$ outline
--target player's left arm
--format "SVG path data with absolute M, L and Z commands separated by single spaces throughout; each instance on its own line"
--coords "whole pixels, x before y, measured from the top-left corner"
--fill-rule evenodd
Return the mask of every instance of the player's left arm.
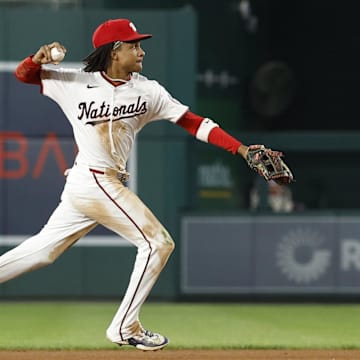
M 294 181 L 294 177 L 290 169 L 282 159 L 282 152 L 272 150 L 262 145 L 254 145 L 246 146 L 223 130 L 215 122 L 208 118 L 204 118 L 189 111 L 188 111 L 175 123 L 185 129 L 199 140 L 213 144 L 235 154 L 240 154 L 245 160 L 250 167 L 267 180 L 272 180 L 281 185 L 288 184 Z
M 245 160 L 248 151 L 248 147 L 222 129 L 221 129 L 219 125 L 209 118 L 205 118 L 189 111 L 188 111 L 175 123 L 187 131 L 199 140 L 205 142 L 212 144 L 216 146 L 224 149 L 234 154 L 240 154 Z

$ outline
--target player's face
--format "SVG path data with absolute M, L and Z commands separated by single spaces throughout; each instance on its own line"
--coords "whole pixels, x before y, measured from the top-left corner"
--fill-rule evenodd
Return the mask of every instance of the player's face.
M 119 49 L 114 50 L 117 55 L 113 60 L 120 71 L 124 71 L 128 73 L 135 72 L 140 72 L 142 69 L 142 64 L 145 53 L 141 47 L 140 42 L 127 43 L 125 42 L 121 44 Z

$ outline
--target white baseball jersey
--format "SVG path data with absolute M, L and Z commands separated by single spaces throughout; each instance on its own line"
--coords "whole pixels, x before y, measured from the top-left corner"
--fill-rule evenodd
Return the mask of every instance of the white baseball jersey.
M 78 161 L 87 165 L 124 169 L 137 132 L 150 122 L 156 120 L 165 119 L 176 122 L 189 108 L 176 100 L 156 81 L 150 80 L 135 72 L 129 81 L 118 86 L 114 86 L 104 73 L 100 72 L 90 73 L 79 70 L 60 69 L 60 70 L 43 69 L 41 73 L 43 93 L 53 99 L 62 109 L 72 125 L 75 139 L 79 149 Z

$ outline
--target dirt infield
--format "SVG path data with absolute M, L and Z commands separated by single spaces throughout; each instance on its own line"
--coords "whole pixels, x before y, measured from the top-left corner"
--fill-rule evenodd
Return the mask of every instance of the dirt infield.
M 152 352 L 143 352 L 136 350 L 108 350 L 102 351 L 98 350 L 84 351 L 67 351 L 63 350 L 55 351 L 0 351 L 0 360 L 72 360 L 123 360 L 121 359 L 131 360 L 193 360 L 284 360 L 360 360 L 360 350 L 173 350 L 167 350 Z

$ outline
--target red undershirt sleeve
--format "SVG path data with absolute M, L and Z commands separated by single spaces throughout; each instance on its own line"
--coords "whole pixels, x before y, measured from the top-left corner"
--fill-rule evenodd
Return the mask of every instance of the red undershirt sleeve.
M 204 118 L 189 111 L 188 111 L 175 123 L 178 125 L 182 127 L 191 134 L 191 135 L 196 136 L 197 131 Z
M 40 75 L 41 69 L 41 65 L 35 64 L 32 60 L 32 56 L 28 56 L 30 57 L 25 58 L 17 67 L 15 71 L 15 77 L 20 81 L 25 83 L 41 85 L 41 79 Z
M 230 152 L 235 155 L 242 144 L 240 141 L 236 139 L 219 127 L 215 127 L 217 128 L 212 129 L 210 133 L 209 132 L 208 142 L 214 145 L 222 148 Z
M 236 154 L 239 148 L 242 143 L 238 140 L 233 137 L 222 129 L 216 124 L 209 119 L 202 117 L 191 112 L 187 111 L 177 122 L 176 124 L 182 127 L 192 135 L 196 137 L 200 140 L 210 143 L 216 146 L 224 149 L 234 154 Z M 211 124 L 211 128 L 204 138 L 203 123 L 208 124 L 210 120 Z M 202 131 L 201 135 L 198 134 Z

